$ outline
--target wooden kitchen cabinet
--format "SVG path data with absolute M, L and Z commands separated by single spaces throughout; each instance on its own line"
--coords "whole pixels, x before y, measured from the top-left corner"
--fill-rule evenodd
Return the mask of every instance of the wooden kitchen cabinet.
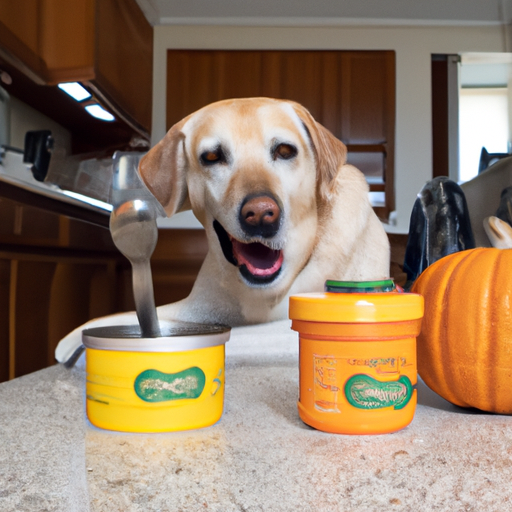
M 49 0 L 0 0 L 0 44 L 3 53 L 15 61 L 24 72 L 30 75 L 33 80 L 41 84 L 55 84 L 61 81 L 75 81 L 85 76 L 93 77 L 94 43 L 94 0 L 76 0 L 72 2 Z
M 305 106 L 313 117 L 347 145 L 349 162 L 357 166 L 366 175 L 371 191 L 385 193 L 385 204 L 374 209 L 383 220 L 387 220 L 389 213 L 395 209 L 394 186 L 395 86 L 395 53 L 391 51 L 251 51 L 197 50 L 167 50 L 167 128 L 196 110 L 212 102 L 228 98 L 261 96 L 293 100 Z
M 151 129 L 152 87 L 153 30 L 142 13 L 135 0 L 96 0 L 96 32 L 95 77 L 88 81 L 92 87 L 99 92 L 109 105 L 122 116 L 126 115 L 135 128 L 148 137 Z
M 57 112 L 46 111 L 45 106 L 47 99 L 38 85 L 53 86 L 61 82 L 77 81 L 89 88 L 96 100 L 113 113 L 133 132 L 147 139 L 151 128 L 153 31 L 135 0 L 32 0 L 0 0 L 0 63 L 13 67 L 31 80 L 33 84 L 19 83 L 6 88 L 8 92 L 54 119 L 73 132 L 72 120 Z M 61 108 L 72 104 L 61 103 Z M 77 111 L 84 108 L 76 104 Z
M 69 332 L 90 319 L 134 308 L 131 286 L 131 272 L 129 264 L 116 249 L 107 229 L 35 208 L 1 197 L 0 202 L 0 382 L 44 368 L 55 363 L 54 350 L 59 340 Z

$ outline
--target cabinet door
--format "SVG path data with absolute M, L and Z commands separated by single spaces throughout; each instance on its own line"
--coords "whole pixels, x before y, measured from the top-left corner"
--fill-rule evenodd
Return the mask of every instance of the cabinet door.
M 47 84 L 55 84 L 61 81 L 83 80 L 94 76 L 94 16 L 95 0 L 51 1 L 53 0 L 26 0 L 22 2 L 10 0 L 0 0 L 0 46 L 3 56 L 14 63 L 36 82 Z
M 95 78 L 91 83 L 107 104 L 142 134 L 149 134 L 151 129 L 153 50 L 153 29 L 134 0 L 96 0 Z
M 22 66 L 24 70 L 32 74 L 32 77 L 42 83 L 41 76 L 44 73 L 45 65 L 43 60 L 39 54 L 39 41 L 40 37 L 39 16 L 39 5 L 38 0 L 26 0 L 24 3 L 24 9 L 19 9 L 19 2 L 15 2 L 8 0 L 0 0 L 0 44 L 2 55 L 10 60 L 14 60 L 18 65 Z
M 387 142 L 390 136 L 393 125 L 394 111 L 394 54 L 390 52 L 345 52 L 341 54 L 342 77 L 340 91 L 342 101 L 341 106 L 340 117 L 343 121 L 342 126 L 342 138 L 346 144 L 352 145 L 361 144 L 381 144 Z
M 395 209 L 394 186 L 395 94 L 395 53 L 390 51 L 375 52 L 371 51 L 341 52 L 341 111 L 339 116 L 342 121 L 341 133 L 343 141 L 348 145 L 348 162 L 361 169 L 364 173 L 372 191 L 383 196 L 375 210 L 383 219 L 387 219 L 390 212 Z
M 56 266 L 53 262 L 26 261 L 12 260 L 11 277 L 10 320 L 10 351 L 11 364 L 14 359 L 14 373 L 11 377 L 24 375 L 36 371 L 49 365 L 48 354 L 48 330 L 49 322 L 47 306 L 47 298 L 52 282 Z
M 383 195 L 384 199 L 375 209 L 384 220 L 394 208 L 394 180 L 395 80 L 395 54 L 391 51 L 209 51 L 169 50 L 167 65 L 167 122 L 168 128 L 189 114 L 212 102 L 229 98 L 262 96 L 293 100 L 305 106 L 317 120 L 348 146 L 348 162 L 357 166 L 365 175 L 372 191 Z
M 10 342 L 11 344 L 9 324 L 10 312 L 11 278 L 11 261 L 0 259 L 0 383 L 9 379 L 10 373 L 14 374 L 14 367 L 10 360 Z

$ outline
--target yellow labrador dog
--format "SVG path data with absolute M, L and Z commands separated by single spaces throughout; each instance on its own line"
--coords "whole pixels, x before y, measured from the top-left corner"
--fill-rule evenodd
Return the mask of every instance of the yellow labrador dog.
M 372 280 L 389 276 L 389 247 L 387 235 L 369 203 L 367 183 L 362 173 L 351 165 L 346 164 L 347 147 L 316 121 L 305 108 L 294 102 L 263 98 L 227 100 L 211 104 L 190 115 L 172 127 L 165 137 L 142 159 L 139 169 L 142 179 L 170 216 L 179 211 L 191 208 L 206 230 L 209 250 L 190 295 L 182 301 L 157 308 L 159 319 L 228 324 L 232 326 L 273 321 L 287 317 L 288 297 L 296 293 L 322 290 L 326 279 L 349 280 Z
M 301 292 L 322 290 L 326 279 L 352 280 L 381 278 L 389 275 L 389 250 L 388 239 L 368 200 L 368 189 L 364 176 L 355 167 L 346 164 L 346 146 L 316 122 L 305 108 L 294 102 L 263 98 L 227 100 L 208 105 L 173 126 L 162 141 L 143 158 L 139 168 L 142 179 L 170 216 L 179 211 L 190 208 L 205 228 L 209 244 L 209 251 L 189 297 L 177 303 L 161 307 L 158 315 L 163 318 L 177 318 L 189 321 L 218 322 L 234 325 L 266 322 L 287 317 L 288 295 Z

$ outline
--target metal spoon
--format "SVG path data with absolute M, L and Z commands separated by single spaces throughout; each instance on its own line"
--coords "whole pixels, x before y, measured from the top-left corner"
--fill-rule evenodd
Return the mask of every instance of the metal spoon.
M 116 246 L 124 256 L 128 258 L 132 266 L 132 278 L 134 297 L 142 337 L 160 337 L 160 329 L 155 307 L 151 271 L 149 259 L 156 245 L 158 233 L 154 209 L 146 200 L 134 199 L 125 202 L 113 209 L 110 218 L 110 229 L 113 240 Z M 73 368 L 85 348 L 81 343 L 63 364 L 67 368 Z
M 113 155 L 112 196 L 113 211 L 111 215 L 111 232 L 114 242 L 121 252 L 131 261 L 133 269 L 132 277 L 135 302 L 142 336 L 149 337 L 159 336 L 160 331 L 154 305 L 154 299 L 149 260 L 155 246 L 157 236 L 156 217 L 161 216 L 165 217 L 165 212 L 161 206 L 147 189 L 138 175 L 138 165 L 144 153 L 136 152 L 118 152 Z M 76 336 L 61 340 L 56 350 L 56 359 L 68 368 L 73 367 L 85 349 Z
M 132 276 L 133 290 L 137 316 L 140 324 L 142 337 L 160 337 L 160 330 L 155 307 L 150 262 L 150 258 L 155 248 L 158 237 L 158 232 L 154 208 L 148 201 L 140 199 L 133 199 L 125 202 L 115 207 L 110 216 L 110 229 L 113 241 L 118 249 L 130 262 L 132 266 Z

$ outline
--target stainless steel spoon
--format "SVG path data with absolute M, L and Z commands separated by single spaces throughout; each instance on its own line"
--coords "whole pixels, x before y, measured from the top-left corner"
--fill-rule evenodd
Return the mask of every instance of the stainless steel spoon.
M 141 337 L 160 337 L 160 329 L 155 307 L 150 262 L 150 258 L 156 245 L 158 233 L 154 208 L 147 200 L 135 199 L 124 202 L 113 209 L 110 218 L 110 229 L 113 240 L 117 248 L 130 262 L 132 266 L 132 277 L 133 289 L 136 311 L 141 331 Z M 65 368 L 72 368 L 86 348 L 81 344 L 64 363 Z
M 145 200 L 139 199 L 133 199 L 116 206 L 113 210 L 110 217 L 110 229 L 113 241 L 118 249 L 130 262 L 132 266 L 132 276 L 133 290 L 137 316 L 140 324 L 142 337 L 160 337 L 160 330 L 154 300 L 153 285 L 150 264 L 150 258 L 155 248 L 158 237 L 158 232 L 155 212 L 152 204 Z
M 131 261 L 133 288 L 137 314 L 143 338 L 160 336 L 160 330 L 154 304 L 154 298 L 149 259 L 154 249 L 157 238 L 156 217 L 161 216 L 165 217 L 165 211 L 143 184 L 138 173 L 138 165 L 144 153 L 136 152 L 115 152 L 113 159 L 112 194 L 113 210 L 110 221 L 112 238 L 117 247 Z M 72 368 L 85 349 L 78 336 L 71 336 L 61 340 L 56 350 L 56 359 L 68 368 Z

